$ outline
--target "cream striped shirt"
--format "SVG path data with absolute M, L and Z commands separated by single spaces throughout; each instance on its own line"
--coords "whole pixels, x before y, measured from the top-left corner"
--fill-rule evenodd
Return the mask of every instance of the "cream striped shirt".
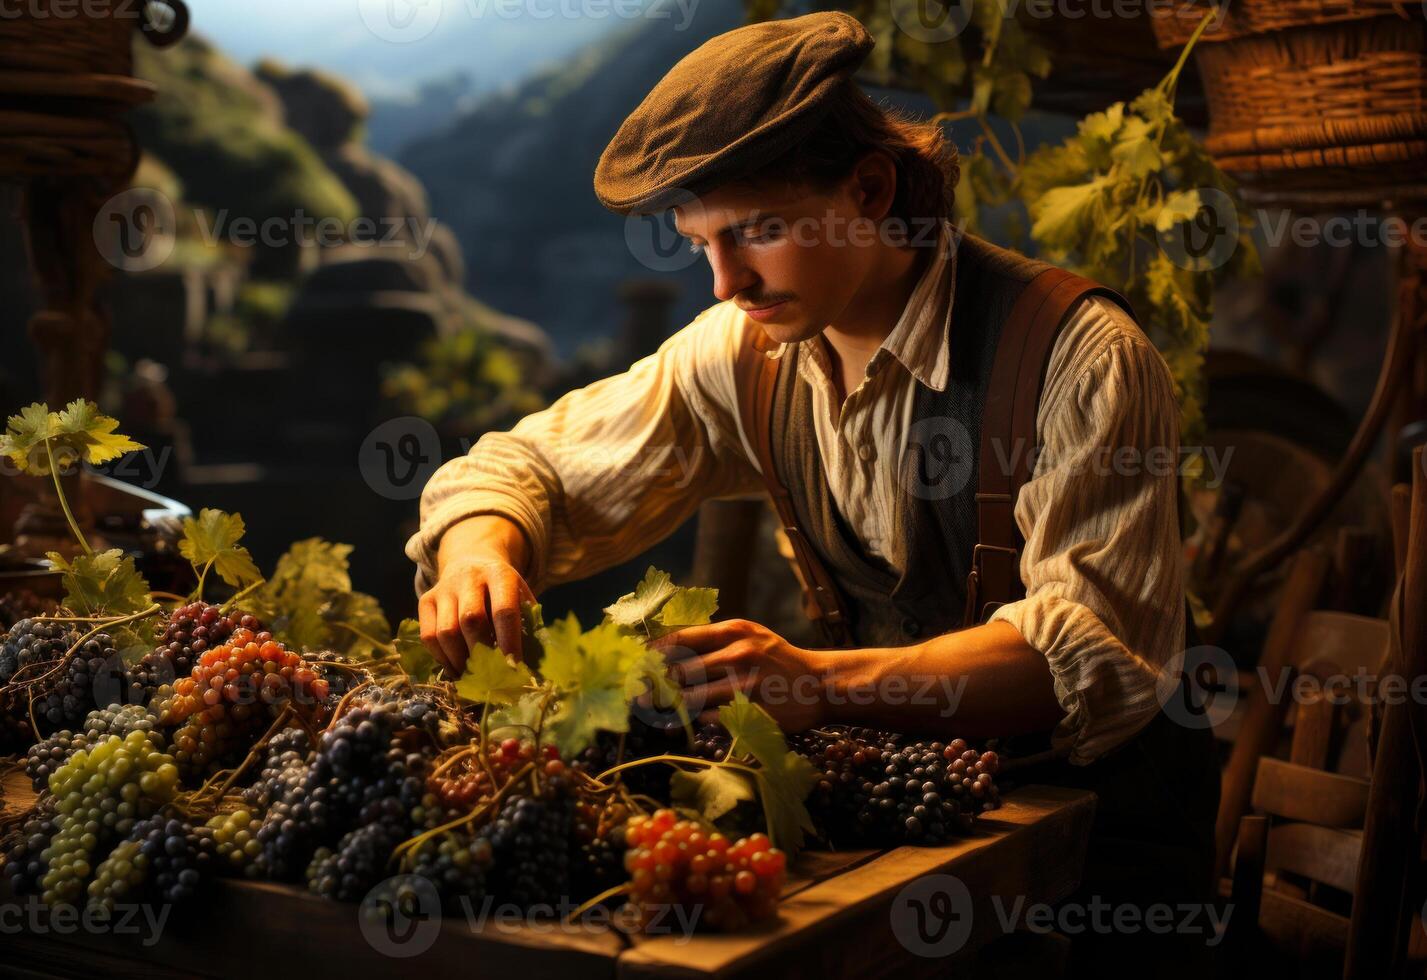
M 1054 739 L 1078 764 L 1091 761 L 1138 731 L 1159 710 L 1155 684 L 1183 646 L 1184 620 L 1177 512 L 1178 409 L 1166 365 L 1134 321 L 1115 305 L 1096 296 L 1074 310 L 1052 352 L 1036 422 L 1042 449 L 1014 510 L 1026 543 L 1019 566 L 1028 595 L 999 609 L 992 618 L 1009 622 L 1048 660 L 1057 697 L 1066 712 Z M 420 595 L 434 583 L 437 545 L 446 528 L 476 514 L 501 513 L 522 527 L 533 545 L 527 580 L 533 590 L 579 578 L 633 557 L 674 531 L 707 498 L 763 494 L 761 478 L 737 412 L 733 364 L 744 331 L 757 328 L 731 301 L 708 308 L 626 372 L 570 392 L 506 432 L 484 434 L 467 455 L 444 462 L 422 491 L 419 529 L 406 544 Z M 816 433 L 833 499 L 869 554 L 896 571 L 904 560 L 891 532 L 898 484 L 895 467 L 906 445 L 916 381 L 943 389 L 949 375 L 947 346 L 939 342 L 954 308 L 955 250 L 942 248 L 926 269 L 898 322 L 869 364 L 866 377 L 840 407 L 821 336 L 804 342 L 798 370 L 812 388 Z

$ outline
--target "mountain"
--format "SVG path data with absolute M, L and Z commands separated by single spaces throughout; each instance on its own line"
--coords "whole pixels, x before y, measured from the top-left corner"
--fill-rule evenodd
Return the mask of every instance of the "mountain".
M 705 0 L 684 29 L 678 9 L 671 5 L 667 16 L 623 23 L 555 69 L 542 72 L 511 92 L 489 97 L 443 132 L 413 142 L 399 158 L 427 187 L 433 214 L 452 227 L 466 252 L 468 290 L 496 307 L 540 324 L 566 353 L 616 331 L 621 314 L 615 289 L 625 278 L 662 278 L 682 288 L 672 313 L 678 326 L 714 302 L 706 262 L 695 262 L 679 272 L 656 272 L 638 262 L 625 242 L 625 220 L 605 210 L 593 195 L 592 180 L 598 157 L 619 126 L 674 63 L 709 38 L 745 23 L 741 0 Z

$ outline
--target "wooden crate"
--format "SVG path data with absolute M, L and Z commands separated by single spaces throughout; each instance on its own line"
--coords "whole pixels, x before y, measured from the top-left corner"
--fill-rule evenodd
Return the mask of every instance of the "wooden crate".
M 618 928 L 476 921 L 479 908 L 449 909 L 439 924 L 420 926 L 406 942 L 364 933 L 358 906 L 324 900 L 291 886 L 225 879 L 214 881 L 193 908 L 173 908 L 157 930 L 138 917 L 127 923 L 134 933 L 82 928 L 30 927 L 25 899 L 0 891 L 0 930 L 4 975 L 32 977 L 260 977 L 264 980 L 353 976 L 418 971 L 424 976 L 487 977 L 514 980 L 626 978 L 843 977 L 920 974 L 945 967 L 947 960 L 919 955 L 897 938 L 910 912 L 902 890 L 932 875 L 953 875 L 965 885 L 973 904 L 964 942 L 954 953 L 961 959 L 1004 932 L 993 900 L 1053 903 L 1069 895 L 1079 883 L 1094 806 L 1093 793 L 1057 787 L 1027 786 L 1006 794 L 1004 807 L 984 815 L 972 835 L 945 847 L 802 853 L 792 867 L 777 919 L 737 934 L 632 935 Z M 5 780 L 5 808 L 29 806 L 34 796 L 21 772 Z

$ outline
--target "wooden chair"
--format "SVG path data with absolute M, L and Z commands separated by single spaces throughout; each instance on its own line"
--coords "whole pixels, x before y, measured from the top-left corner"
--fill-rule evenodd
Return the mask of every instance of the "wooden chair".
M 1358 703 L 1337 704 L 1321 693 L 1298 700 L 1287 760 L 1267 754 L 1286 714 L 1286 704 L 1255 685 L 1240 740 L 1226 772 L 1219 841 L 1221 862 L 1237 844 L 1229 895 L 1234 907 L 1225 944 L 1240 974 L 1261 973 L 1267 964 L 1257 955 L 1269 949 L 1298 961 L 1298 976 L 1342 976 L 1350 979 L 1406 976 L 1414 959 L 1419 976 L 1424 932 L 1417 915 L 1425 886 L 1423 837 L 1414 823 L 1422 775 L 1410 720 L 1414 713 L 1427 722 L 1423 706 L 1391 701 L 1381 710 L 1370 775 L 1345 772 L 1344 755 L 1363 755 L 1372 722 L 1364 720 Z M 1321 678 L 1365 672 L 1383 678 L 1395 674 L 1409 682 L 1427 671 L 1427 477 L 1417 453 L 1409 521 L 1398 520 L 1397 554 L 1400 579 L 1389 620 L 1305 610 L 1322 584 L 1323 561 L 1303 558 L 1296 562 L 1265 652 L 1265 662 Z M 1358 730 L 1363 746 L 1344 736 Z M 1241 813 L 1249 801 L 1258 813 Z
M 1297 555 L 1279 600 L 1258 669 L 1241 675 L 1245 709 L 1223 777 L 1217 835 L 1220 872 L 1226 874 L 1237 843 L 1232 879 L 1220 881 L 1233 906 L 1225 945 L 1232 965 L 1256 973 L 1270 952 L 1297 962 L 1303 975 L 1340 976 L 1351 926 L 1350 913 L 1370 789 L 1367 738 L 1369 711 L 1356 696 L 1377 675 L 1390 646 L 1387 620 L 1311 608 L 1320 597 L 1331 566 L 1329 558 L 1315 551 Z M 1277 757 L 1286 723 L 1293 726 L 1286 759 Z M 1295 697 L 1295 689 L 1307 677 L 1318 682 L 1304 687 L 1307 696 Z M 1342 678 L 1352 682 L 1346 688 L 1335 686 Z

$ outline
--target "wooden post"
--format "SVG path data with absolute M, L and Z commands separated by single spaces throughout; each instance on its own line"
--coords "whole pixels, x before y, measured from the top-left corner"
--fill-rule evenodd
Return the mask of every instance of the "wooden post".
M 1422 709 L 1404 697 L 1384 704 L 1365 824 L 1343 976 L 1349 980 L 1401 976 L 1417 909 L 1410 907 L 1408 885 L 1420 861 L 1421 845 L 1416 820 L 1422 777 L 1412 727 L 1412 714 Z M 1427 479 L 1422 448 L 1413 453 L 1411 517 L 1406 561 L 1392 620 L 1401 642 L 1393 671 L 1409 682 L 1427 671 Z

